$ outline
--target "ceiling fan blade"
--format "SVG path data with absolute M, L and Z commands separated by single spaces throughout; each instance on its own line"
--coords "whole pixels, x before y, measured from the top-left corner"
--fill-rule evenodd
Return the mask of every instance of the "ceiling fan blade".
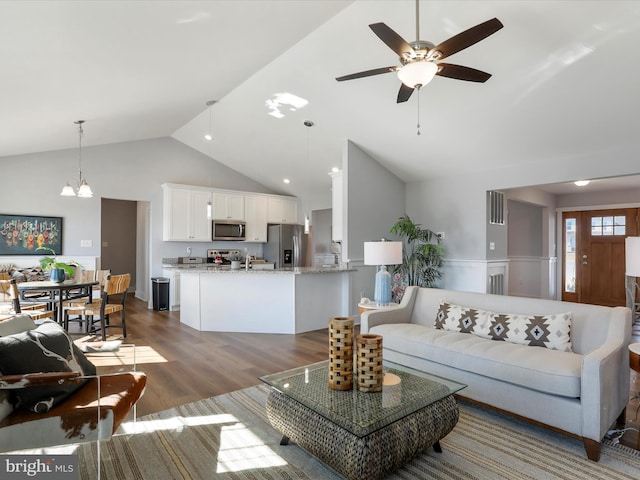
M 365 77 L 397 71 L 400 68 L 397 66 L 391 66 L 387 67 L 383 67 L 379 68 L 342 76 L 335 79 L 338 81 L 342 81 L 355 79 Z
M 434 47 L 431 51 L 438 51 L 442 53 L 435 59 L 443 59 L 464 49 L 482 40 L 503 28 L 503 24 L 496 18 L 492 19 L 475 26 L 454 36 Z
M 370 24 L 369 26 L 372 30 L 384 43 L 401 57 L 405 56 L 405 54 L 413 55 L 414 51 L 413 48 L 398 34 L 384 23 L 380 22 L 381 23 Z
M 412 94 L 415 88 L 409 87 L 403 83 L 402 82 L 399 92 L 398 91 L 397 103 L 402 103 L 408 101 Z
M 438 63 L 439 70 L 436 75 L 455 79 L 475 82 L 484 83 L 493 75 L 482 71 L 468 67 L 453 64 L 443 63 Z

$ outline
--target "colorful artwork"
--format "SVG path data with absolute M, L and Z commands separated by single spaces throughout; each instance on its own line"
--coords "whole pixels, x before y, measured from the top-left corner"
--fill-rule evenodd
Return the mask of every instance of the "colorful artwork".
M 50 251 L 37 250 L 40 246 L 54 250 L 57 255 L 62 254 L 62 217 L 45 217 L 22 215 L 10 215 L 0 214 L 0 255 L 51 255 Z

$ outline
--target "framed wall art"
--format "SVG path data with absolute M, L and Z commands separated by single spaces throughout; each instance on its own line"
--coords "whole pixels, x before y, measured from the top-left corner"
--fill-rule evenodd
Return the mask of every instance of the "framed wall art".
M 38 250 L 42 247 L 50 249 L 57 255 L 62 254 L 62 217 L 52 217 L 11 214 L 0 214 L 0 255 L 50 255 L 51 251 Z

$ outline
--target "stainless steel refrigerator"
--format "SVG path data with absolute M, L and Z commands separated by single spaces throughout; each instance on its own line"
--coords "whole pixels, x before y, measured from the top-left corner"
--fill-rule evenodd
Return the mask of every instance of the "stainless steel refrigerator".
M 267 242 L 263 248 L 263 257 L 269 262 L 274 262 L 276 269 L 282 269 L 311 266 L 308 258 L 309 246 L 309 235 L 304 233 L 304 227 L 301 225 L 281 224 L 283 225 L 268 225 L 268 231 Z

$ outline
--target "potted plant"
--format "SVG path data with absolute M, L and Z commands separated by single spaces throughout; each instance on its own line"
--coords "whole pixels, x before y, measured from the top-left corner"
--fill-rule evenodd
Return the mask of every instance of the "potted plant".
M 50 277 L 51 281 L 57 282 L 61 282 L 65 280 L 66 274 L 70 278 L 74 276 L 76 266 L 77 267 L 83 267 L 79 263 L 74 261 L 67 263 L 58 261 L 56 257 L 56 252 L 52 249 L 48 247 L 38 247 L 36 251 L 44 250 L 52 254 L 54 256 L 47 256 L 40 259 L 40 265 L 43 270 L 50 270 L 51 272 Z
M 401 301 L 405 286 L 437 287 L 437 282 L 442 276 L 442 271 L 444 251 L 440 239 L 436 233 L 413 222 L 408 215 L 403 215 L 391 228 L 390 233 L 401 237 L 403 244 L 403 263 L 392 268 L 394 284 L 393 292 L 395 301 Z

